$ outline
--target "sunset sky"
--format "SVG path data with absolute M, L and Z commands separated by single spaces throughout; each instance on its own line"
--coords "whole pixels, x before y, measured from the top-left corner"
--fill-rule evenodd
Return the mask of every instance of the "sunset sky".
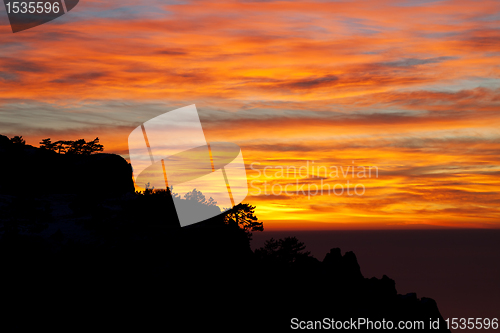
M 38 147 L 40 139 L 64 140 L 99 137 L 107 153 L 117 153 L 128 159 L 127 139 L 132 130 L 149 119 L 176 108 L 196 104 L 208 142 L 230 141 L 240 145 L 247 169 L 250 192 L 245 201 L 257 206 L 256 212 L 267 230 L 286 228 L 311 229 L 354 229 L 464 227 L 499 228 L 500 220 L 500 1 L 188 1 L 109 1 L 83 0 L 69 13 L 46 24 L 13 35 L 3 4 L 0 13 L 0 134 L 25 136 L 27 143 Z M 312 194 L 320 184 L 342 185 L 346 191 L 349 180 L 351 193 L 357 183 L 365 187 L 363 195 Z M 310 166 L 306 175 L 278 173 L 281 167 L 290 169 Z M 358 170 L 372 166 L 372 177 L 358 178 Z M 313 191 L 308 195 L 300 190 L 301 184 Z M 289 184 L 287 193 L 275 193 Z M 338 177 L 330 173 L 338 169 Z

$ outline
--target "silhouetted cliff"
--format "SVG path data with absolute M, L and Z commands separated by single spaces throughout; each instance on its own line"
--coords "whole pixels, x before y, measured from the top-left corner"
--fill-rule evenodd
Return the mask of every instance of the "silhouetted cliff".
M 91 193 L 97 190 L 102 194 L 122 194 L 128 192 L 134 192 L 134 187 L 132 179 L 132 170 L 130 164 L 118 155 L 101 153 L 88 156 L 80 155 L 61 155 L 51 151 L 26 145 L 12 143 L 7 137 L 0 135 L 0 155 L 2 159 L 0 166 L 0 173 L 2 177 L 0 184 L 0 193 L 9 194 L 20 193 L 24 191 L 42 194 L 82 194 Z
M 309 322 L 321 322 L 326 319 L 345 320 L 365 318 L 375 321 L 422 321 L 428 329 L 430 319 L 439 321 L 441 331 L 447 331 L 434 300 L 426 298 L 418 299 L 415 294 L 397 295 L 395 282 L 386 276 L 380 279 L 363 277 L 354 253 L 332 248 L 322 261 L 313 257 L 293 238 L 271 241 L 265 249 L 252 251 L 247 233 L 234 224 L 226 224 L 222 215 L 192 226 L 180 228 L 170 192 L 139 194 L 133 192 L 130 166 L 119 156 L 104 154 L 85 156 L 60 155 L 29 146 L 15 145 L 0 136 L 0 152 L 5 159 L 0 166 L 6 181 L 0 183 L 0 254 L 3 272 L 0 281 L 3 302 L 9 306 L 0 323 L 1 328 L 25 331 L 46 329 L 70 331 L 84 329 L 155 331 L 177 327 L 178 331 L 215 328 L 219 331 L 255 331 L 278 332 L 293 330 L 293 317 L 305 325 Z

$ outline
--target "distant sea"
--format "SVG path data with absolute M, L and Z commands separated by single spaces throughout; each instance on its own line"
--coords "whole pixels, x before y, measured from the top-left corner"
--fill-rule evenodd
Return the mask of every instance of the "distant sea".
M 252 249 L 263 246 L 264 242 L 272 237 L 276 239 L 291 236 L 296 236 L 317 259 L 322 260 L 330 248 L 339 247 L 343 254 L 347 251 L 353 251 L 356 255 L 363 275 L 367 278 L 375 277 L 381 278 L 384 274 L 395 280 L 398 294 L 416 293 L 418 298 L 429 297 L 435 300 L 443 318 L 500 318 L 500 230 L 470 229 L 447 229 L 445 230 L 374 230 L 338 231 L 334 230 L 322 231 L 266 231 L 253 233 Z M 479 332 L 494 331 L 490 330 L 476 330 Z M 467 328 L 466 332 L 476 332 Z

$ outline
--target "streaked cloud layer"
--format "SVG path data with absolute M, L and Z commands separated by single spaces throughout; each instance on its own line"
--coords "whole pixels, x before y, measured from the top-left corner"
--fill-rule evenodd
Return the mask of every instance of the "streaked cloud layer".
M 225 1 L 216 3 L 205 1 L 122 1 L 114 3 L 85 0 L 66 16 L 42 26 L 16 34 L 11 33 L 5 13 L 0 14 L 0 134 L 23 135 L 35 146 L 42 138 L 68 139 L 100 137 L 107 150 L 127 156 L 127 137 L 131 130 L 146 120 L 177 107 L 196 103 L 209 141 L 232 141 L 242 146 L 250 180 L 285 186 L 296 178 L 273 176 L 268 179 L 253 169 L 284 166 L 302 166 L 314 160 L 316 166 L 377 166 L 379 177 L 360 180 L 366 189 L 363 196 L 333 195 L 251 195 L 246 200 L 258 206 L 257 212 L 268 228 L 292 227 L 303 228 L 360 228 L 410 226 L 455 226 L 498 227 L 500 223 L 500 111 L 500 3 L 496 1 Z M 298 181 L 310 184 L 344 184 L 348 177 L 309 177 Z

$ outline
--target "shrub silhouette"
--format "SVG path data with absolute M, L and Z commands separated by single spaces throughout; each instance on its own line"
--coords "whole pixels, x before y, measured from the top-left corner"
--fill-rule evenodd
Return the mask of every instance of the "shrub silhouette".
M 263 247 L 255 250 L 255 253 L 257 257 L 264 261 L 284 265 L 291 265 L 306 258 L 311 257 L 309 251 L 305 251 L 305 247 L 304 243 L 299 241 L 296 237 L 285 237 L 285 238 L 276 240 L 272 238 L 266 241 Z

